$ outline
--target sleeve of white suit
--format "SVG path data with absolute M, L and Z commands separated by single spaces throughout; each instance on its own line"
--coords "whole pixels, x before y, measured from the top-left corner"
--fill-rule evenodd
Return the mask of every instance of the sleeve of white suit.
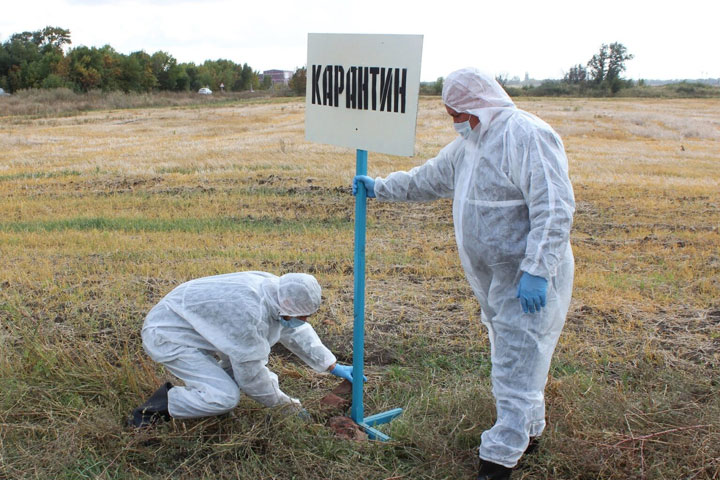
M 517 140 L 514 164 L 522 191 L 528 207 L 530 226 L 525 255 L 520 267 L 523 271 L 549 279 L 556 275 L 558 265 L 562 260 L 568 244 L 575 206 L 573 190 L 568 175 L 568 163 L 562 142 L 554 132 L 544 129 L 524 130 L 523 138 Z
M 233 371 L 235 380 L 241 391 L 249 397 L 267 407 L 274 407 L 280 405 L 292 403 L 298 404 L 299 400 L 290 397 L 283 392 L 279 387 L 278 379 L 277 375 L 269 370 L 265 364 L 265 361 L 251 361 L 233 364 Z
M 306 324 L 293 329 L 285 328 L 281 335 L 280 341 L 283 345 L 296 355 L 313 370 L 320 373 L 326 372 L 331 365 L 336 362 L 336 356 L 326 347 L 325 347 L 317 334 L 310 324 Z
M 375 194 L 378 201 L 411 201 L 420 202 L 452 197 L 454 189 L 454 161 L 459 149 L 460 143 L 456 140 L 441 150 L 439 154 L 422 165 L 414 168 L 407 172 L 399 171 L 392 173 L 383 179 L 379 177 L 375 179 Z

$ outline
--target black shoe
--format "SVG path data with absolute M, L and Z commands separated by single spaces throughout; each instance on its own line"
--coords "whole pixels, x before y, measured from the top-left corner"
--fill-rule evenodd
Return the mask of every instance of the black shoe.
M 133 410 L 130 424 L 137 428 L 141 428 L 154 425 L 161 420 L 168 421 L 171 417 L 168 410 L 168 391 L 174 386 L 169 382 L 167 382 L 152 394 L 146 402 Z
M 477 480 L 509 480 L 512 470 L 513 469 L 481 459 L 478 473 Z
M 524 455 L 528 455 L 533 454 L 538 451 L 539 445 L 539 438 L 537 437 L 530 437 L 529 443 L 527 447 L 524 452 Z

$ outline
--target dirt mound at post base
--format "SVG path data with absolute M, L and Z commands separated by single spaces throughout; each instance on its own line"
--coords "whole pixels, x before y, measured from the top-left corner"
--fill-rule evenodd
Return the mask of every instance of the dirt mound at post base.
M 329 419 L 327 424 L 335 433 L 339 437 L 345 439 L 356 441 L 363 441 L 367 440 L 367 434 L 350 418 L 343 416 L 336 416 Z

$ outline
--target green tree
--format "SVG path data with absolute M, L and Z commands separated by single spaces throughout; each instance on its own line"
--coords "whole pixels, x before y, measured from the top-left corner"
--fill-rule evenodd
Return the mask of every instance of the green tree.
M 589 77 L 594 84 L 599 87 L 608 88 L 615 94 L 625 83 L 620 76 L 626 69 L 625 62 L 635 57 L 627 52 L 627 48 L 618 41 L 609 45 L 602 44 L 600 51 L 591 58 L 587 65 Z
M 6 90 L 10 90 L 7 83 L 7 76 L 12 63 L 10 55 L 6 48 L 5 42 L 4 44 L 0 44 L 0 87 Z
M 13 34 L 3 45 L 4 54 L 0 56 L 0 76 L 6 77 L 5 82 L 9 91 L 12 92 L 22 89 L 32 87 L 39 79 L 35 78 L 36 74 L 35 70 L 31 65 L 39 60 L 41 56 L 39 49 L 38 44 L 33 40 L 34 36 L 33 32 L 24 32 Z
M 124 57 L 125 56 L 114 50 L 110 45 L 105 45 L 96 52 L 100 57 L 101 66 L 100 70 L 101 74 L 101 81 L 99 87 L 104 91 L 110 91 L 121 90 L 122 78 L 123 72 L 122 72 Z
M 626 62 L 634 58 L 634 55 L 627 53 L 627 48 L 621 43 L 616 42 L 609 45 L 608 65 L 606 79 L 610 86 L 612 92 L 615 93 L 624 86 L 621 75 L 626 69 Z
M 91 47 L 80 46 L 70 51 L 68 55 L 69 61 L 69 80 L 74 83 L 78 89 L 86 92 L 93 89 L 101 87 L 103 66 L 102 54 L 95 47 Z
M 197 73 L 195 79 L 197 86 L 194 90 L 204 87 L 208 87 L 212 90 L 218 88 L 214 86 L 214 79 L 213 70 L 212 66 L 211 61 L 207 61 L 200 65 L 197 69 Z
M 190 78 L 187 72 L 185 64 L 177 65 L 171 69 L 171 78 L 174 79 L 176 91 L 188 91 L 190 88 Z
M 44 79 L 50 75 L 59 75 L 57 67 L 63 60 L 63 47 L 70 43 L 70 31 L 57 27 L 45 27 L 44 29 L 32 32 L 25 32 L 13 34 L 0 48 L 0 78 L 2 82 L 10 91 L 14 91 L 25 88 L 40 88 L 44 84 Z
M 0 87 L 11 92 L 27 88 L 54 88 L 67 86 L 79 91 L 98 89 L 105 91 L 122 90 L 126 92 L 147 92 L 155 89 L 179 91 L 196 90 L 206 85 L 217 90 L 222 83 L 227 90 L 249 90 L 258 86 L 258 75 L 247 63 L 242 65 L 223 59 L 205 62 L 198 67 L 194 63 L 180 64 L 167 52 L 159 51 L 151 55 L 141 50 L 127 55 L 120 54 L 108 45 L 99 48 L 82 46 L 64 51 L 67 46 L 71 44 L 70 31 L 59 27 L 48 26 L 41 30 L 14 34 L 5 42 L 0 45 Z
M 181 64 L 181 67 L 184 71 L 187 78 L 188 85 L 188 89 L 192 91 L 196 91 L 204 85 L 199 85 L 198 76 L 198 68 L 193 62 L 189 63 Z
M 54 27 L 47 26 L 42 31 L 33 32 L 33 42 L 37 44 L 40 50 L 44 52 L 48 51 L 61 52 L 64 46 L 72 43 L 70 37 L 70 30 Z
M 139 92 L 148 92 L 157 87 L 158 83 L 152 68 L 152 59 L 150 55 L 143 51 L 138 51 L 130 53 L 129 58 L 137 62 L 139 69 L 139 75 L 137 78 L 137 84 L 132 90 Z
M 41 87 L 45 89 L 52 89 L 66 87 L 70 86 L 66 80 L 62 77 L 56 74 L 51 74 L 44 78 L 42 82 Z
M 33 32 L 33 40 L 38 46 L 41 57 L 28 67 L 34 72 L 34 86 L 41 86 L 45 88 L 58 88 L 54 86 L 58 84 L 63 85 L 64 81 L 60 81 L 62 72 L 60 66 L 64 59 L 63 47 L 67 45 L 71 44 L 70 35 L 70 31 L 62 28 L 49 26 L 38 32 Z M 49 77 L 56 77 L 50 81 L 44 81 Z
M 240 81 L 240 88 L 235 90 L 242 91 L 252 90 L 259 87 L 258 73 L 252 70 L 252 69 L 247 63 L 243 64 L 241 76 Z
M 436 81 L 434 82 L 433 86 L 433 90 L 436 95 L 441 95 L 442 93 L 444 82 L 444 78 L 442 77 L 438 77 Z
M 588 77 L 587 69 L 583 65 L 579 64 L 570 68 L 570 70 L 564 75 L 563 82 L 571 84 L 583 84 L 587 81 Z
M 259 86 L 259 88 L 263 90 L 267 90 L 271 88 L 272 86 L 272 77 L 268 75 L 264 75 L 263 78 L 262 82 Z
M 300 96 L 304 96 L 306 92 L 306 67 L 300 67 L 299 69 L 298 67 L 289 81 L 289 87 L 296 95 Z
M 596 84 L 599 85 L 604 81 L 607 74 L 607 66 L 609 53 L 607 44 L 602 44 L 599 52 L 593 55 L 593 57 L 588 61 L 587 65 L 590 79 Z
M 181 91 L 189 89 L 189 79 L 184 65 L 178 65 L 177 60 L 168 53 L 162 51 L 158 51 L 152 55 L 151 60 L 153 74 L 157 81 L 157 86 L 160 90 Z

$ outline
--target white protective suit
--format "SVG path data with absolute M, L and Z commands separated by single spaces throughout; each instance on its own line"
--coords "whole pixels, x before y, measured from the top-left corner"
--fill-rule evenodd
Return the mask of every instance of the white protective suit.
M 443 102 L 458 113 L 470 113 L 480 120 L 467 138 L 459 137 L 441 150 L 438 156 L 407 172 L 396 172 L 375 180 L 374 192 L 379 201 L 423 201 L 452 197 L 456 240 L 463 268 L 482 309 L 481 319 L 488 329 L 491 346 L 492 381 L 497 410 L 497 423 L 482 435 L 480 458 L 512 468 L 524 452 L 530 437 L 540 436 L 545 426 L 544 393 L 551 357 L 564 324 L 571 297 L 574 263 L 569 237 L 574 209 L 574 196 L 568 173 L 568 165 L 562 141 L 549 125 L 533 115 L 518 109 L 494 78 L 473 69 L 464 69 L 449 75 L 444 83 Z M 516 294 L 522 271 L 548 279 L 547 305 L 538 313 L 524 313 Z
M 288 396 L 279 388 L 277 376 L 267 368 L 271 346 L 279 341 L 317 372 L 325 372 L 337 359 L 324 345 L 309 323 L 296 328 L 284 327 L 278 320 L 281 315 L 299 317 L 313 314 L 321 303 L 321 289 L 314 277 L 304 274 L 287 274 L 280 277 L 265 272 L 240 272 L 191 280 L 175 288 L 149 312 L 142 330 L 143 347 L 153 360 L 162 364 L 186 384 L 168 390 L 168 409 L 171 417 L 192 418 L 222 414 L 234 408 L 239 401 L 241 392 L 268 407 L 292 403 L 299 406 L 299 401 Z

